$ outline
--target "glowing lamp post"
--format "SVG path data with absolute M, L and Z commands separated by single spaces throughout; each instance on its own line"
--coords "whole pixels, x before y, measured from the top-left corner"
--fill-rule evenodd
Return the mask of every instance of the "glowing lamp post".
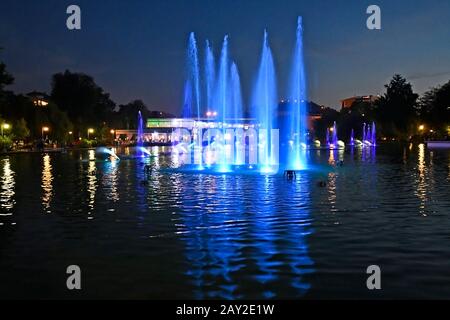
M 3 123 L 1 126 L 1 133 L 2 137 L 4 134 L 4 130 L 6 130 L 10 129 L 10 125 L 6 123 Z
M 48 132 L 49 131 L 49 127 L 45 126 L 43 128 L 42 126 L 41 132 L 41 136 L 43 140 L 44 138 L 44 132 Z
M 422 131 L 426 128 L 425 127 L 423 124 L 418 127 L 418 128 L 420 132 L 424 132 Z
M 93 134 L 94 133 L 94 129 L 90 128 L 89 128 L 87 132 L 88 136 L 87 134 L 88 140 L 90 139 L 90 134 Z

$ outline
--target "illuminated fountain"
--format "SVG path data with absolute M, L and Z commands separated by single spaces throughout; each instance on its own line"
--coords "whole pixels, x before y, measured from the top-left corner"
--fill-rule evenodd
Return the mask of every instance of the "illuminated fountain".
M 290 142 L 290 148 L 288 158 L 288 168 L 296 170 L 302 169 L 306 167 L 305 151 L 307 142 L 306 137 L 307 126 L 306 123 L 306 107 L 307 103 L 306 80 L 306 75 L 304 62 L 303 41 L 303 33 L 302 18 L 298 16 L 296 38 L 296 44 L 294 52 L 293 67 L 292 69 L 290 95 L 291 99 L 288 112 L 292 115 L 285 125 L 287 124 Z
M 302 18 L 298 18 L 293 64 L 289 91 L 293 99 L 288 111 L 290 115 L 287 123 L 277 123 L 278 112 L 278 101 L 274 61 L 268 40 L 268 35 L 265 30 L 259 66 L 247 115 L 251 115 L 251 119 L 243 119 L 244 109 L 238 65 L 230 58 L 228 36 L 224 37 L 219 59 L 215 60 L 211 44 L 207 40 L 201 67 L 194 32 L 189 35 L 187 54 L 187 73 L 185 86 L 183 110 L 183 121 L 195 121 L 189 128 L 178 127 L 173 133 L 174 151 L 179 155 L 183 155 L 186 164 L 200 170 L 207 169 L 218 172 L 233 172 L 248 169 L 264 173 L 276 173 L 279 168 L 280 151 L 279 146 L 279 130 L 281 125 L 288 134 L 283 136 L 281 143 L 290 147 L 281 150 L 284 168 L 297 171 L 306 167 L 305 151 L 306 145 L 306 80 L 304 63 Z
M 141 111 L 138 111 L 137 138 L 137 155 L 138 157 L 142 157 L 145 156 L 145 148 L 143 147 L 144 143 L 144 137 L 143 120 Z
M 363 133 L 362 142 L 363 146 L 371 147 L 372 146 L 376 146 L 376 127 L 374 122 L 372 122 L 372 125 L 371 125 L 364 123 L 363 126 Z
M 259 137 L 258 149 L 259 164 L 261 165 L 264 172 L 271 170 L 271 166 L 275 165 L 274 157 L 275 151 L 274 135 L 268 133 L 273 133 L 272 128 L 277 128 L 277 125 L 274 120 L 275 111 L 277 106 L 277 97 L 275 71 L 273 59 L 271 50 L 269 46 L 267 33 L 265 30 L 259 70 L 257 79 L 252 98 L 252 108 L 253 114 L 259 126 Z
M 183 110 L 183 117 L 187 118 L 189 117 L 196 116 L 197 118 L 201 116 L 200 103 L 200 78 L 199 65 L 197 45 L 194 33 L 191 33 L 189 37 L 187 56 L 187 78 L 185 86 L 185 96 Z
M 354 130 L 352 128 L 351 131 L 350 140 L 349 144 L 350 146 L 354 146 L 355 144 L 354 134 Z
M 102 147 L 98 148 L 97 148 L 95 153 L 100 154 L 100 158 L 101 157 L 104 155 L 108 156 L 103 160 L 107 161 L 120 161 L 120 158 L 116 155 L 115 150 L 115 148 L 111 148 Z M 96 159 L 96 157 L 92 158 L 95 159 Z

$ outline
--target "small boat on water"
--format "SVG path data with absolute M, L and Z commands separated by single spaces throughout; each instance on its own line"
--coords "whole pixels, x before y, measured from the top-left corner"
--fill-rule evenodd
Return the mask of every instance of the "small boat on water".
M 425 141 L 426 144 L 428 148 L 450 148 L 450 141 Z

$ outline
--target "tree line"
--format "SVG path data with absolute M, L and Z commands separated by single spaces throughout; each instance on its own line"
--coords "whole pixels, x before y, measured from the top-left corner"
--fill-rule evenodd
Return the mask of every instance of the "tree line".
M 411 84 L 403 76 L 396 74 L 385 87 L 385 93 L 373 101 L 356 100 L 349 108 L 343 108 L 339 111 L 329 108 L 322 110 L 322 118 L 314 123 L 314 131 L 317 138 L 321 139 L 325 138 L 326 130 L 336 121 L 340 139 L 345 140 L 349 139 L 352 128 L 356 137 L 361 137 L 363 124 L 375 122 L 377 126 L 377 135 L 379 139 L 408 141 L 425 139 L 448 140 L 450 135 L 450 81 L 442 85 L 430 89 L 421 96 L 414 92 Z
M 125 104 L 117 105 L 103 89 L 95 82 L 93 77 L 83 73 L 75 73 L 68 70 L 52 75 L 51 92 L 44 105 L 38 104 L 27 95 L 14 93 L 6 88 L 14 83 L 14 77 L 8 72 L 4 63 L 0 61 L 0 124 L 3 133 L 0 137 L 0 150 L 10 147 L 14 141 L 22 140 L 30 143 L 43 137 L 43 128 L 49 128 L 45 136 L 61 144 L 77 141 L 81 137 L 81 142 L 91 144 L 94 140 L 98 143 L 111 143 L 112 135 L 111 130 L 116 128 L 131 129 L 137 129 L 137 114 L 140 109 L 144 118 L 168 116 L 166 114 L 149 110 L 142 100 L 135 100 Z M 91 129 L 90 142 L 87 138 L 89 129 Z

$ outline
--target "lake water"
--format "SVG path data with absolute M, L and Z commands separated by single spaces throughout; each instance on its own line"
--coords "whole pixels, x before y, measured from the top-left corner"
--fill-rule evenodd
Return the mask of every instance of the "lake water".
M 146 160 L 153 168 L 146 184 L 142 160 L 123 159 L 119 162 L 88 161 L 95 156 L 92 150 L 75 151 L 64 154 L 19 154 L 0 157 L 0 298 L 134 298 L 138 299 L 187 298 L 246 298 L 450 298 L 450 149 L 430 150 L 422 145 L 383 145 L 363 152 L 349 149 L 344 152 L 309 151 L 311 169 L 298 174 L 295 181 L 288 181 L 281 175 L 192 173 L 167 169 L 179 166 L 174 159 L 164 155 Z M 82 291 L 69 291 L 66 287 L 66 267 L 77 264 L 82 269 Z M 368 265 L 380 265 L 382 291 L 369 291 L 366 286 Z M 336 159 L 344 159 L 344 166 L 334 166 Z M 322 188 L 318 181 L 327 181 Z

